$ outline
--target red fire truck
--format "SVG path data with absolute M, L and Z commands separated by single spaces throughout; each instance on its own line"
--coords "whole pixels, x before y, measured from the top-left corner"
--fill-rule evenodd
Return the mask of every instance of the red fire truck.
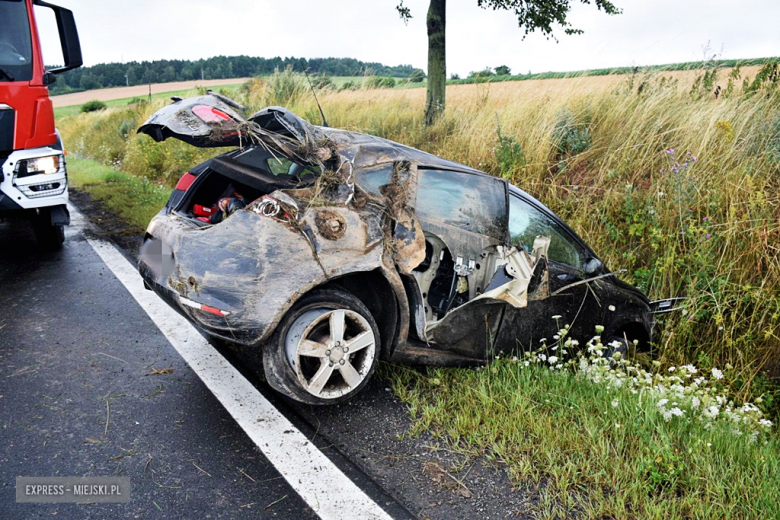
M 45 248 L 60 248 L 64 239 L 63 227 L 71 222 L 67 207 L 68 191 L 64 149 L 55 125 L 52 102 L 49 98 L 48 86 L 55 81 L 57 74 L 81 66 L 82 62 L 80 45 L 73 15 L 70 10 L 39 0 L 0 0 L 0 218 L 21 215 L 30 218 L 38 241 Z M 65 66 L 45 70 L 34 12 L 34 6 L 51 9 L 56 19 Z

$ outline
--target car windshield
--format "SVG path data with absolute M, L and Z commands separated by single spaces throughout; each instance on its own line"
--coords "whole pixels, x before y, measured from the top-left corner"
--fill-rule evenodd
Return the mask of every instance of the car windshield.
M 32 77 L 32 57 L 30 27 L 26 4 L 23 0 L 0 0 L 0 71 L 0 81 L 29 81 Z

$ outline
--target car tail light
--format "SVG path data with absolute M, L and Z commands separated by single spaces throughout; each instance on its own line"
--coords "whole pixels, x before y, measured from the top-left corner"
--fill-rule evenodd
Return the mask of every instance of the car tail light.
M 197 177 L 197 176 L 187 171 L 178 182 L 175 188 L 176 190 L 187 191 Z
M 196 105 L 192 108 L 192 112 L 200 119 L 207 123 L 220 123 L 226 121 L 231 120 L 230 116 L 222 111 L 212 107 L 204 105 Z

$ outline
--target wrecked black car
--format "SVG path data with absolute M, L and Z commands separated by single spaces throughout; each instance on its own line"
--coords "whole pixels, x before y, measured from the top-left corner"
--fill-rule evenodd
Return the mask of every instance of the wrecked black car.
M 159 141 L 172 137 L 200 147 L 232 146 L 236 149 L 211 159 L 184 174 L 166 205 L 148 226 L 138 268 L 146 284 L 208 334 L 232 342 L 261 349 L 266 379 L 275 389 L 296 400 L 313 404 L 337 403 L 356 395 L 367 382 L 379 360 L 439 365 L 479 365 L 494 357 L 537 348 L 542 338 L 552 338 L 561 322 L 571 324 L 572 337 L 590 337 L 596 325 L 605 326 L 604 339 L 649 346 L 659 305 L 609 272 L 588 245 L 542 203 L 504 180 L 406 146 L 369 135 L 310 124 L 282 107 L 269 107 L 247 118 L 240 114 L 244 108 L 224 96 L 213 94 L 173 102 L 156 113 L 138 130 Z

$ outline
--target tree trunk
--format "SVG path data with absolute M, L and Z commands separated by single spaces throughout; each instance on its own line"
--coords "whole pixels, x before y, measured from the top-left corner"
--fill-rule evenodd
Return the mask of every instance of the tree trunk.
M 431 0 L 427 15 L 428 49 L 428 73 L 426 107 L 425 122 L 428 126 L 434 123 L 443 113 L 445 106 L 446 72 L 445 38 L 446 6 L 446 0 Z

